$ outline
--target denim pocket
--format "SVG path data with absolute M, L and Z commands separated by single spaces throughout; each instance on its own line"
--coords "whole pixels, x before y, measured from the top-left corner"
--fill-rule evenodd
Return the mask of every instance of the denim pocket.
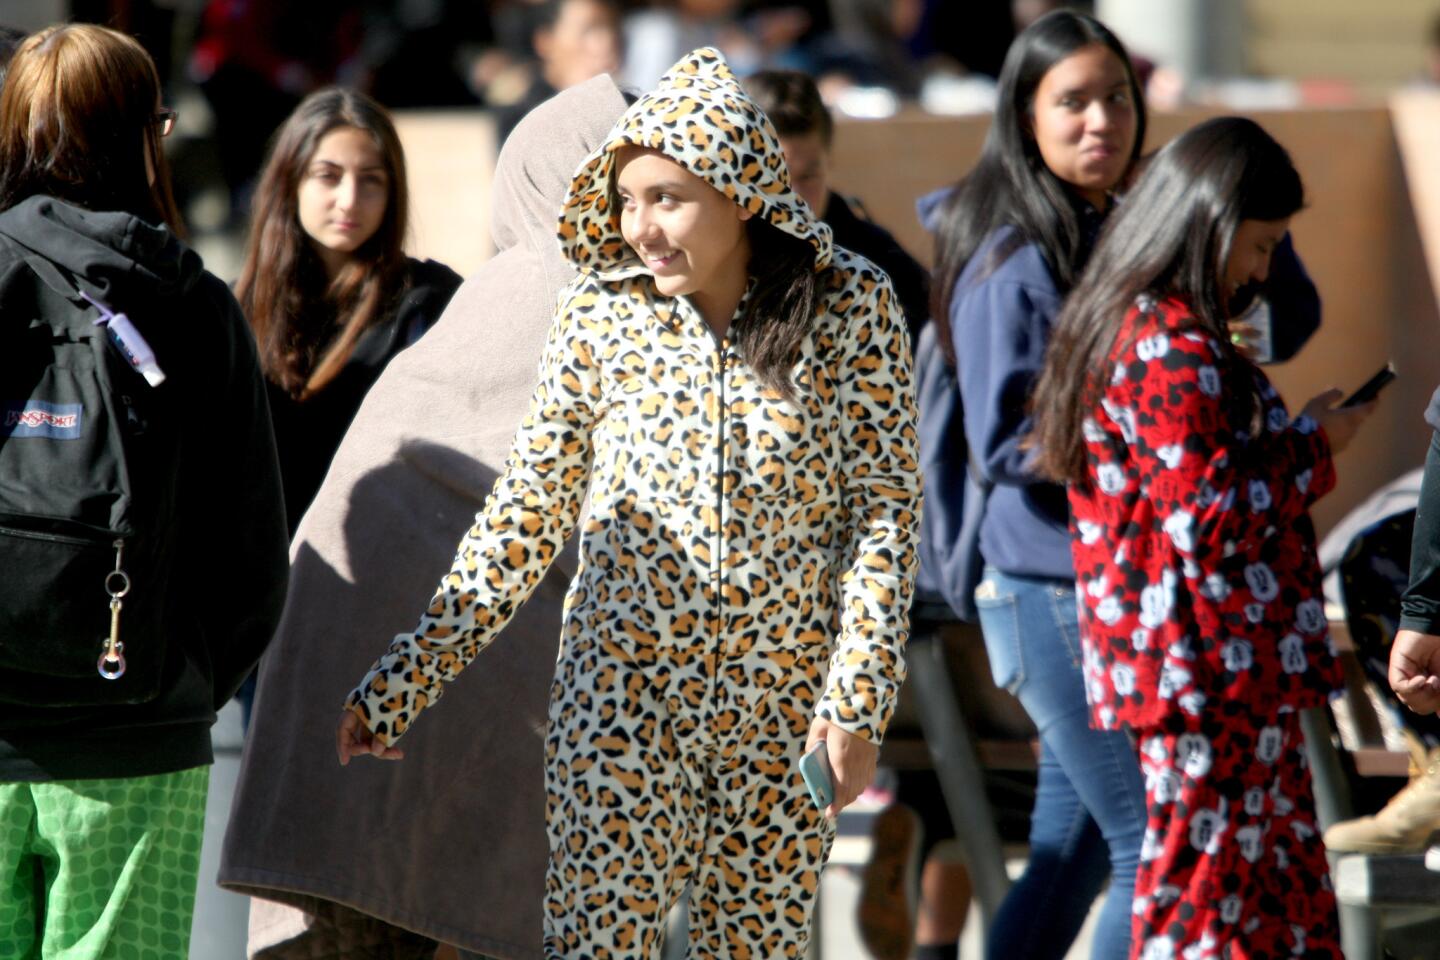
M 1051 593 L 1051 600 L 1056 631 L 1073 665 L 1078 668 L 1083 666 L 1084 659 L 1080 631 L 1076 592 L 1072 589 L 1054 588 Z
M 1018 599 L 988 570 L 975 591 L 975 602 L 993 679 L 997 686 L 1013 694 L 1017 693 L 1026 678 L 1020 645 Z

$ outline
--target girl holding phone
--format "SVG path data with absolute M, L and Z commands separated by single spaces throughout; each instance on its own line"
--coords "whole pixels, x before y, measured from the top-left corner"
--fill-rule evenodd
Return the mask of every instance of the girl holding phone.
M 1226 305 L 1239 287 L 1265 279 L 1273 253 L 1304 201 L 1301 182 L 1284 149 L 1249 119 L 1221 118 L 1200 124 L 1160 151 L 1114 218 L 1059 318 L 1034 399 L 1036 466 L 1046 476 L 1068 483 L 1088 689 L 1096 726 L 1137 737 L 1149 815 L 1136 889 L 1134 957 L 1340 955 L 1335 903 L 1316 818 L 1297 711 L 1322 704 L 1342 684 L 1334 647 L 1328 640 L 1310 505 L 1335 486 L 1333 453 L 1344 448 L 1374 404 L 1342 409 L 1335 389 L 1315 397 L 1293 420 L 1267 378 L 1230 340 Z
M 867 786 L 903 673 L 920 498 L 908 336 L 888 278 L 868 261 L 832 245 L 829 231 L 794 193 L 775 131 L 713 49 L 687 56 L 629 110 L 577 173 L 558 222 L 562 247 L 581 274 L 561 296 L 535 394 L 505 469 L 415 631 L 399 635 L 352 694 L 337 731 L 338 756 L 401 757 L 396 741 L 523 604 L 583 512 L 579 569 L 570 588 L 550 710 L 546 753 L 548 870 L 544 938 L 546 956 L 656 956 L 668 910 L 689 884 L 691 956 L 804 957 L 810 916 L 834 826 L 812 802 L 797 766 L 803 753 L 823 741 L 833 779 L 832 817 Z

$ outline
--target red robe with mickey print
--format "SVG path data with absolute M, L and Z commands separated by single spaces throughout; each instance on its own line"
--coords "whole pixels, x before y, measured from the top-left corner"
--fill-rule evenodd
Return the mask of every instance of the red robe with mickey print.
M 1084 425 L 1088 484 L 1070 486 L 1073 544 L 1086 656 L 1087 691 L 1097 727 L 1135 732 L 1146 779 L 1149 820 L 1138 879 L 1132 956 L 1150 960 L 1340 955 L 1334 907 L 1295 710 L 1322 704 L 1342 683 L 1335 651 L 1328 637 L 1309 505 L 1334 487 L 1335 475 L 1327 438 L 1311 417 L 1291 418 L 1264 374 L 1196 321 L 1183 302 L 1142 300 L 1128 314 L 1114 344 L 1110 378 Z M 1261 407 L 1257 423 L 1238 421 L 1233 398 L 1252 384 Z

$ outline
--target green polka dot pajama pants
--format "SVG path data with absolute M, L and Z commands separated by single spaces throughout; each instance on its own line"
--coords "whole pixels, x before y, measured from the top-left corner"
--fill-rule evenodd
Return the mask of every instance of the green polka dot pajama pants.
M 187 956 L 204 824 L 209 768 L 200 767 L 168 774 L 136 778 L 0 783 L 0 957 L 16 960 L 183 960 Z

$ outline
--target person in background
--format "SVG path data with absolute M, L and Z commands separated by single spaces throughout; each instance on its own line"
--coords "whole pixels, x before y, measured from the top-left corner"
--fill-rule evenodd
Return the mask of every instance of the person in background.
M 1409 584 L 1402 599 L 1398 627 L 1389 657 L 1389 682 L 1392 690 L 1406 707 L 1419 714 L 1440 715 L 1440 389 L 1436 389 L 1424 417 L 1433 431 L 1425 462 L 1418 508 L 1415 515 L 1409 566 Z M 1440 870 L 1440 846 L 1431 846 L 1426 852 L 1426 866 L 1433 870 Z
M 440 941 L 505 960 L 539 960 L 546 861 L 543 733 L 565 589 L 575 569 L 575 551 L 567 548 L 478 671 L 447 707 L 451 722 L 424 726 L 412 734 L 417 747 L 405 764 L 346 769 L 312 760 L 327 747 L 335 701 L 374 657 L 362 639 L 376 624 L 402 624 L 413 616 L 414 601 L 443 572 L 456 534 L 483 504 L 501 470 L 530 397 L 557 295 L 575 273 L 555 242 L 555 220 L 577 164 L 600 143 L 626 105 L 613 80 L 603 75 L 560 93 L 520 123 L 498 158 L 490 217 L 499 252 L 461 286 L 430 333 L 389 363 L 363 401 L 295 538 L 291 596 L 260 675 L 260 689 L 231 813 L 219 876 L 222 886 L 251 896 L 249 955 L 260 958 L 306 957 L 347 944 L 396 958 L 429 956 Z M 394 795 L 425 799 L 411 830 L 395 830 Z M 344 817 L 312 818 L 304 812 L 342 806 Z
M 1093 721 L 1100 730 L 1135 736 L 1144 773 L 1148 819 L 1135 888 L 1132 958 L 1201 956 L 1341 958 L 1336 906 L 1318 823 L 1298 711 L 1322 705 L 1344 684 L 1334 643 L 1328 638 L 1311 505 L 1336 485 L 1333 455 L 1346 447 L 1375 405 L 1337 406 L 1344 394 L 1332 389 L 1312 399 L 1293 420 L 1265 375 L 1230 339 L 1228 303 L 1242 284 L 1265 281 L 1272 254 L 1305 204 L 1302 182 L 1284 149 L 1251 120 L 1223 117 L 1199 124 L 1163 148 L 1116 213 L 1054 327 L 1046 364 L 1034 391 L 1032 445 L 1037 473 L 1068 484 L 1087 688 Z
M 518 101 L 500 110 L 497 115 L 497 142 L 502 144 L 516 124 L 534 108 L 560 91 L 586 81 L 600 74 L 617 72 L 621 64 L 620 6 L 617 0 L 542 0 L 538 3 L 521 5 L 531 22 L 529 38 L 536 62 L 530 83 Z
M 212 756 L 210 728 L 269 640 L 282 608 L 288 568 L 279 479 L 264 386 L 251 336 L 233 296 L 182 240 L 161 140 L 175 124 L 152 61 L 134 39 L 97 25 L 60 25 L 27 37 L 12 60 L 0 99 L 0 301 L 8 341 L 0 356 L 7 390 L 34 370 L 31 360 L 55 348 L 19 338 L 32 317 L 43 330 L 46 306 L 84 294 L 124 315 L 154 353 L 154 369 L 144 381 L 119 358 L 109 364 L 128 415 L 115 419 L 78 403 L 70 436 L 22 431 L 13 419 L 0 428 L 0 461 L 7 527 L 57 486 L 91 482 L 90 474 L 117 467 L 118 454 L 88 456 L 102 433 L 125 435 L 127 516 L 137 527 L 121 541 L 127 579 L 112 610 L 125 655 L 97 679 L 89 640 L 80 659 L 91 682 L 138 685 L 113 700 L 93 701 L 89 689 L 25 704 L 10 696 L 19 683 L 26 698 L 58 681 L 54 673 L 13 672 L 10 652 L 0 663 L 0 864 L 0 957 L 187 956 Z M 0 566 L 6 577 L 0 649 L 15 650 L 14 615 L 25 599 L 21 566 L 45 570 L 35 549 L 59 550 L 81 569 L 76 527 L 57 539 L 53 525 L 28 554 L 16 554 L 24 538 L 0 536 Z M 79 607 L 91 596 L 104 619 L 104 595 L 95 584 L 68 583 L 46 606 Z M 45 638 L 48 662 L 69 639 L 23 633 L 24 645 Z M 87 458 L 84 476 L 61 456 Z M 146 514 L 159 528 L 139 526 Z
M 876 815 L 872 859 L 863 876 L 859 922 L 861 935 L 872 955 L 882 960 L 911 956 L 910 947 L 916 944 L 918 960 L 954 955 L 965 921 L 969 898 L 969 877 L 962 863 L 930 854 L 955 833 L 942 803 L 936 802 L 939 788 L 933 772 L 899 771 L 896 801 Z M 760 71 L 744 79 L 745 88 L 775 126 L 795 190 L 832 229 L 834 243 L 868 258 L 888 273 L 903 308 L 913 347 L 929 315 L 927 273 L 882 227 L 856 214 L 849 201 L 833 190 L 830 183 L 833 119 L 811 77 L 795 71 Z M 917 909 L 918 925 L 912 929 L 907 895 L 913 867 L 920 866 L 922 900 Z M 924 813 L 916 863 L 910 863 L 917 810 Z
M 1354 654 L 1366 678 L 1380 689 L 1389 689 L 1391 653 L 1403 613 L 1403 600 L 1408 588 L 1417 513 L 1423 485 L 1424 466 L 1408 471 L 1382 487 L 1334 524 L 1320 544 L 1320 560 L 1326 575 L 1327 599 L 1340 604 Z M 1394 855 L 1423 853 L 1440 829 L 1440 716 L 1407 710 L 1398 700 L 1379 702 L 1409 748 L 1410 758 L 1408 782 L 1375 813 L 1329 824 L 1323 836 L 1329 852 Z
M 250 237 L 235 293 L 255 335 L 268 385 L 284 484 L 286 522 L 292 537 L 363 397 L 388 362 L 430 328 L 462 280 L 444 264 L 407 258 L 402 247 L 408 230 L 408 189 L 402 147 L 386 110 L 363 94 L 342 88 L 326 88 L 307 97 L 280 128 L 254 197 Z
M 1041 753 L 1027 867 L 998 910 L 987 943 L 989 956 L 1006 959 L 1064 957 L 1109 875 L 1111 884 L 1094 933 L 1094 957 L 1114 960 L 1129 953 L 1132 890 L 1145 822 L 1143 782 L 1131 743 L 1123 733 L 1090 729 L 1083 677 L 1065 490 L 1034 472 L 1026 445 L 1031 426 L 1026 407 L 1055 318 L 1082 269 L 1121 184 L 1140 155 L 1147 117 L 1137 78 L 1122 45 L 1102 23 L 1082 14 L 1059 10 L 1032 23 L 1013 42 L 999 78 L 997 111 L 976 167 L 955 186 L 921 199 L 921 219 L 936 234 L 935 311 L 942 348 L 956 360 L 969 456 L 988 491 L 978 536 L 985 569 L 974 599 L 995 684 L 1016 695 L 1040 733 Z
M 363 9 L 363 33 L 358 53 L 359 66 L 355 76 L 345 78 L 392 111 L 411 109 L 464 108 L 480 105 L 477 92 L 470 87 L 468 65 L 476 51 L 495 41 L 491 4 L 472 0 L 358 0 Z
M 822 100 L 818 88 L 808 75 L 794 71 L 760 71 L 743 79 L 744 86 L 776 128 L 794 189 L 810 206 L 812 212 L 830 227 L 836 244 L 870 259 L 888 274 L 900 300 L 913 343 L 929 315 L 929 280 L 927 272 L 902 248 L 890 233 L 867 217 L 859 201 L 846 198 L 831 188 L 831 176 L 834 127 L 832 115 Z
M 637 89 L 651 89 L 672 63 L 688 50 L 708 45 L 722 49 L 740 75 L 748 74 L 761 65 L 742 26 L 744 3 L 740 0 L 673 0 L 673 2 L 636 5 L 627 10 L 624 22 L 626 57 L 624 82 L 627 86 Z
M 922 66 L 913 55 L 909 40 L 923 22 L 924 8 L 920 0 L 833 0 L 834 30 L 826 40 L 826 56 L 820 65 L 822 83 L 828 93 L 844 90 L 848 86 L 883 87 L 906 99 L 914 99 L 920 91 L 923 78 Z
M 10 61 L 26 35 L 23 31 L 0 25 L 0 86 L 3 86 L 4 79 Z

